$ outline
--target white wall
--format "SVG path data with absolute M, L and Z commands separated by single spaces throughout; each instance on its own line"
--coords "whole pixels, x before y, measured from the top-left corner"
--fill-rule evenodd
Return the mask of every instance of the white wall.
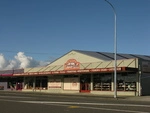
M 0 82 L 0 90 L 7 90 L 7 82 Z

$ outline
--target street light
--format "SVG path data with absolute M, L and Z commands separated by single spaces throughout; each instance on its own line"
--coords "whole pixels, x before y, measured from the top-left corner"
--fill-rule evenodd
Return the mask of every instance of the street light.
M 115 8 L 114 7 L 109 1 L 105 0 L 112 8 L 114 13 L 114 98 L 117 98 L 117 74 L 116 76 L 117 72 L 117 59 L 116 57 L 117 53 L 117 35 L 116 22 L 117 21 Z

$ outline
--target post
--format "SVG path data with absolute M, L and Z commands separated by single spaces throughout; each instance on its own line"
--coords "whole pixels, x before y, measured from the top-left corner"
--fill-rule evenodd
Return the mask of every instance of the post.
M 114 13 L 114 98 L 117 98 L 117 57 L 116 59 L 117 55 L 117 30 L 116 27 L 117 29 L 116 23 L 117 21 L 115 8 L 114 7 L 109 1 L 105 0 L 112 8 Z

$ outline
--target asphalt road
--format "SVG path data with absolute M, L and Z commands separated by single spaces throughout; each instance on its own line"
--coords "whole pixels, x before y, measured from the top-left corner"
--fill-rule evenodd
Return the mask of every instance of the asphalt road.
M 108 97 L 89 96 L 81 95 L 75 95 L 55 94 L 51 94 L 37 93 L 33 93 L 13 92 L 8 92 L 0 91 L 0 113 L 150 113 L 150 101 L 138 101 L 122 98 L 116 99 Z

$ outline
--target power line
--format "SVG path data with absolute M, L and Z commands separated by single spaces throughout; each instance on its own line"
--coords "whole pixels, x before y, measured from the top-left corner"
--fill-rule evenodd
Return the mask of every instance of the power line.
M 0 50 L 0 52 L 7 52 L 14 53 L 23 52 L 29 54 L 48 54 L 50 53 L 45 53 L 33 52 L 21 51 L 17 51 L 5 50 Z

